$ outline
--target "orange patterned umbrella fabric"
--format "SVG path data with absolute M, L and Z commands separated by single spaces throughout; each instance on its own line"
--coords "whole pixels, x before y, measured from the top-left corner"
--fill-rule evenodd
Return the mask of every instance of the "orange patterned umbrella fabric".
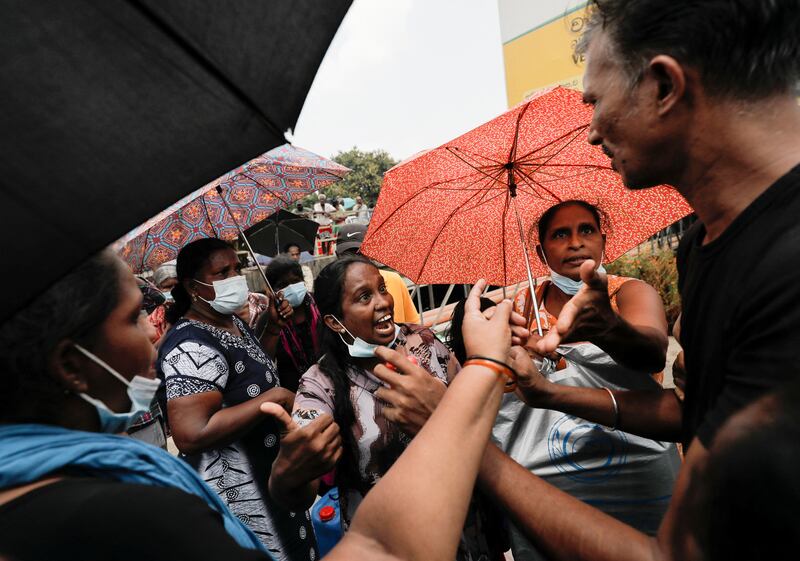
M 580 92 L 559 87 L 545 92 L 448 143 L 407 160 L 388 171 L 361 251 L 420 283 L 471 283 L 481 277 L 496 285 L 508 285 L 527 279 L 521 237 L 511 197 L 517 206 L 529 250 L 538 243 L 536 225 L 542 213 L 563 200 L 580 199 L 598 206 L 606 218 L 602 226 L 607 235 L 606 260 L 611 261 L 693 210 L 673 188 L 665 186 L 636 191 L 626 189 L 600 148 L 588 144 L 587 137 L 593 110 L 582 102 Z M 546 274 L 547 270 L 531 251 L 530 258 L 534 276 Z

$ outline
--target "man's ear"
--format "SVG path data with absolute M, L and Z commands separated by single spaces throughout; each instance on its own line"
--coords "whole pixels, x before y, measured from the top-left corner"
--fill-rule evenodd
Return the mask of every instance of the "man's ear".
M 88 384 L 85 376 L 82 372 L 82 365 L 84 361 L 83 355 L 78 352 L 73 341 L 69 339 L 63 339 L 57 343 L 50 356 L 48 363 L 51 374 L 65 391 L 78 392 L 88 392 Z
M 658 55 L 651 60 L 648 67 L 648 72 L 656 84 L 657 98 L 655 102 L 659 115 L 664 115 L 673 109 L 677 103 L 685 99 L 687 92 L 687 76 L 684 67 L 673 57 L 666 55 Z

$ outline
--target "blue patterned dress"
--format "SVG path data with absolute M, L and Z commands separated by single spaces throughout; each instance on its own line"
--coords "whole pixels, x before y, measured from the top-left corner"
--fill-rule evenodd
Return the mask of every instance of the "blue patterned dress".
M 266 489 L 272 464 L 279 450 L 279 428 L 274 420 L 266 419 L 239 440 L 225 447 L 182 457 L 195 468 L 208 484 L 218 492 L 231 511 L 255 532 L 276 560 L 299 561 L 315 561 L 317 554 L 315 539 L 308 512 L 290 512 L 272 502 Z M 280 385 L 275 364 L 265 353 L 253 332 L 234 315 L 234 322 L 243 336 L 237 336 L 229 332 L 195 320 L 181 319 L 165 337 L 160 348 L 157 363 L 158 374 L 165 382 L 167 401 L 201 393 L 216 391 L 222 394 L 224 407 L 240 404 Z

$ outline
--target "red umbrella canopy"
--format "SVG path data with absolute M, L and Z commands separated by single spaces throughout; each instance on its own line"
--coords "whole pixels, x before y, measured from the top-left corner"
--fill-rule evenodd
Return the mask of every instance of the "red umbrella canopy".
M 527 279 L 520 232 L 513 204 L 517 205 L 523 232 L 530 250 L 538 243 L 536 226 L 541 215 L 550 207 L 564 200 L 583 200 L 597 206 L 604 217 L 602 227 L 607 236 L 606 261 L 612 261 L 663 228 L 690 213 L 692 208 L 673 188 L 666 186 L 634 191 L 626 188 L 601 149 L 588 143 L 588 129 L 593 110 L 582 101 L 580 92 L 559 87 L 545 92 L 448 143 L 415 156 L 388 171 L 361 251 L 397 270 L 418 283 L 470 283 L 481 277 L 496 285 L 507 285 Z M 546 274 L 547 269 L 531 251 L 530 256 L 534 276 Z

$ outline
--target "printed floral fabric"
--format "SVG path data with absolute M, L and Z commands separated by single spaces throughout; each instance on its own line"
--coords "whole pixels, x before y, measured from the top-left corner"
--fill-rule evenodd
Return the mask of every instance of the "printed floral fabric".
M 290 512 L 272 502 L 266 488 L 271 466 L 279 450 L 279 428 L 275 422 L 266 419 L 239 440 L 226 446 L 183 457 L 220 496 L 234 514 L 254 531 L 277 561 L 315 561 L 317 555 L 316 544 L 309 512 Z M 275 364 L 265 353 L 254 335 L 244 323 L 234 316 L 234 322 L 241 336 L 195 320 L 181 319 L 167 335 L 160 348 L 157 366 L 158 375 L 165 380 L 167 402 L 206 392 L 220 392 L 224 407 L 234 406 L 254 398 L 279 385 Z

